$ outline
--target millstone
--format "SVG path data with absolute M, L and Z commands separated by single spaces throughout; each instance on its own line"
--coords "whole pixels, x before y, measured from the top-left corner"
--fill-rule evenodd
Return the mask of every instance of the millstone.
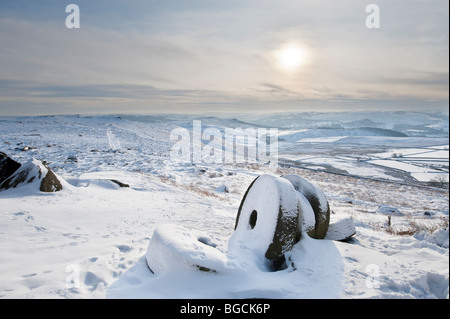
M 294 187 L 296 191 L 303 195 L 309 202 L 314 212 L 315 218 L 315 228 L 314 233 L 311 237 L 317 239 L 324 239 L 327 233 L 329 227 L 330 219 L 330 207 L 327 199 L 323 192 L 314 185 L 297 175 L 287 175 L 282 177 L 291 182 Z
M 238 212 L 236 220 L 235 230 L 229 241 L 229 250 L 240 248 L 256 254 L 256 258 L 264 258 L 269 260 L 269 270 L 278 270 L 283 266 L 285 259 L 284 254 L 292 249 L 295 244 L 300 239 L 302 218 L 300 208 L 300 202 L 293 186 L 289 181 L 281 178 L 269 175 L 261 175 L 253 181 L 247 190 L 241 202 Z

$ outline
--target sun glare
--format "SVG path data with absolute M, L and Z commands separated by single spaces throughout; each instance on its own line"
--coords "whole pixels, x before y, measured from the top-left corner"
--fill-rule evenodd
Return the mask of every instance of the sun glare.
M 279 66 L 282 70 L 290 72 L 294 72 L 298 70 L 302 66 L 305 64 L 307 58 L 307 54 L 306 50 L 297 45 L 291 44 L 285 46 L 276 52 L 276 58 Z

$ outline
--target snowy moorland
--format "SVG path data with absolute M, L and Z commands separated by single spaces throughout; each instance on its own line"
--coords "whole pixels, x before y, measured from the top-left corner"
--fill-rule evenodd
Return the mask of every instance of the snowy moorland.
M 449 216 L 448 171 L 448 115 L 409 113 L 368 113 L 321 113 L 240 116 L 238 120 L 215 117 L 197 118 L 190 116 L 53 116 L 0 118 L 0 150 L 19 163 L 28 163 L 34 159 L 42 161 L 62 180 L 63 190 L 56 192 L 41 192 L 34 182 L 0 191 L 0 297 L 5 298 L 422 298 L 449 298 Z M 246 254 L 235 255 L 233 260 L 219 260 L 227 254 L 241 200 L 252 181 L 262 174 L 278 176 L 293 174 L 301 176 L 321 189 L 329 201 L 332 221 L 343 216 L 353 218 L 357 233 L 347 242 L 313 239 L 304 234 L 288 255 L 294 266 L 275 272 L 259 267 L 244 267 Z M 265 127 L 279 129 L 279 163 L 180 163 L 170 156 L 174 142 L 169 136 L 177 127 L 192 130 L 194 120 L 201 120 L 203 128 L 232 128 Z M 209 256 L 233 267 L 225 267 L 216 273 L 178 266 L 177 262 L 162 265 L 163 272 L 151 273 L 146 262 L 146 254 L 155 231 L 179 234 L 180 246 L 193 233 L 215 251 Z M 441 181 L 444 188 L 435 186 L 432 181 Z

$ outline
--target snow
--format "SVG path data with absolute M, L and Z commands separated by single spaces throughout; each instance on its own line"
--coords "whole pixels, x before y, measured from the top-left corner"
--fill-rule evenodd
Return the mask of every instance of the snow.
M 212 298 L 216 299 L 243 298 L 338 298 L 342 287 L 343 269 L 343 261 L 333 241 L 318 241 L 305 236 L 295 246 L 289 254 L 289 257 L 298 269 L 289 268 L 278 272 L 269 272 L 259 269 L 252 268 L 248 269 L 230 269 L 225 273 L 219 274 L 207 273 L 196 271 L 184 271 L 179 269 L 161 276 L 152 275 L 145 267 L 145 263 L 141 260 L 112 285 L 108 292 L 108 298 Z
M 403 162 L 392 160 L 371 160 L 370 163 L 375 164 L 380 166 L 384 166 L 396 169 L 403 171 L 408 172 L 415 178 L 419 181 L 427 182 L 432 180 L 436 175 L 445 174 L 441 171 L 421 167 L 411 164 Z
M 433 158 L 441 158 L 442 160 L 449 159 L 449 154 L 448 150 L 439 150 L 439 147 L 426 147 L 422 148 L 408 148 L 392 149 L 387 152 L 372 154 L 373 156 L 381 158 L 387 158 L 391 157 L 395 155 L 403 157 L 410 157 Z
M 372 166 L 362 162 L 359 162 L 353 158 L 337 157 L 324 157 L 320 156 L 308 157 L 302 158 L 298 156 L 287 156 L 283 154 L 280 156 L 284 159 L 289 159 L 300 162 L 304 163 L 313 164 L 320 169 L 324 169 L 324 165 L 328 165 L 342 171 L 344 171 L 350 174 L 358 176 L 383 178 L 390 180 L 400 180 L 397 178 L 387 174 L 381 169 L 376 166 Z M 304 166 L 307 167 L 313 167 L 311 166 Z
M 443 259 L 441 254 L 445 255 L 449 251 L 423 241 L 419 241 L 411 237 L 392 240 L 391 236 L 385 236 L 366 229 L 359 229 L 358 234 L 358 240 L 361 244 L 351 248 L 345 243 L 335 242 L 338 248 L 346 268 L 344 278 L 346 285 L 342 293 L 342 297 L 361 298 L 382 298 L 386 299 L 399 298 L 405 299 L 414 298 L 448 298 L 448 261 Z
M 448 161 L 449 157 L 449 153 L 447 149 L 447 151 L 443 150 L 444 151 L 439 151 L 421 152 L 413 154 L 409 154 L 410 157 L 429 158 L 437 158 Z
M 449 145 L 448 144 L 446 145 L 431 146 L 427 147 L 431 149 L 442 150 L 446 150 L 448 153 L 449 149 Z M 447 156 L 448 158 L 448 154 L 447 152 Z
M 356 235 L 356 228 L 352 216 L 339 215 L 339 216 L 332 215 L 330 219 L 330 225 L 327 233 L 325 239 L 332 240 L 350 240 L 351 236 Z
M 309 169 L 331 171 L 358 176 L 396 181 L 401 181 L 407 177 L 411 180 L 427 183 L 437 179 L 448 179 L 448 115 L 439 114 L 401 113 L 407 118 L 400 118 L 398 113 L 393 112 L 386 114 L 384 120 L 380 117 L 382 113 L 348 113 L 305 113 L 286 115 L 269 115 L 260 117 L 256 116 L 251 121 L 260 125 L 264 124 L 271 125 L 275 124 L 286 127 L 280 131 L 280 162 L 292 164 Z
M 336 142 L 343 139 L 347 138 L 349 136 L 330 136 L 326 137 L 316 137 L 306 138 L 302 138 L 296 142 L 303 143 L 329 143 Z
M 22 165 L 35 159 L 47 162 L 49 166 L 65 184 L 63 190 L 53 193 L 40 192 L 30 184 L 0 192 L 0 298 L 314 298 L 448 298 L 449 258 L 448 251 L 448 190 L 424 188 L 419 184 L 403 185 L 317 171 L 266 165 L 241 165 L 174 163 L 170 162 L 170 131 L 177 127 L 188 127 L 193 124 L 187 117 L 153 116 L 137 118 L 121 116 L 45 116 L 41 117 L 0 117 L 0 149 Z M 300 240 L 287 255 L 288 268 L 275 272 L 259 266 L 262 260 L 254 257 L 256 248 L 244 240 L 246 247 L 237 249 L 233 238 L 237 212 L 244 193 L 255 178 L 262 175 L 280 176 L 297 174 L 318 187 L 329 200 L 332 220 L 353 220 L 356 233 L 349 242 L 312 239 L 304 233 Z M 291 155 L 320 152 L 322 156 L 331 150 L 351 153 L 368 145 L 366 154 L 399 149 L 399 142 L 412 149 L 449 144 L 442 136 L 426 138 L 360 137 L 355 136 L 334 141 L 324 140 L 308 149 L 283 149 Z M 156 259 L 160 271 L 151 272 L 146 262 L 150 244 L 165 250 Z M 211 118 L 211 127 L 236 126 L 236 121 Z M 381 205 L 400 211 L 400 215 L 375 213 Z M 181 259 L 217 271 L 206 272 L 179 262 Z M 257 200 L 272 206 L 272 195 L 260 195 Z M 348 148 L 341 143 L 354 142 L 368 142 Z M 130 186 L 125 189 L 110 181 L 117 180 Z M 415 126 L 422 116 L 411 116 Z M 308 214 L 303 214 L 303 222 L 307 224 Z M 314 118 L 323 119 L 325 115 L 315 114 Z M 404 114 L 396 118 L 406 121 Z M 357 115 L 346 118 L 357 120 Z M 426 119 L 437 119 L 430 115 Z
M 419 233 L 414 236 L 417 238 L 423 239 L 429 242 L 437 245 L 444 248 L 449 248 L 449 228 L 445 228 L 447 229 L 438 229 L 431 233 Z

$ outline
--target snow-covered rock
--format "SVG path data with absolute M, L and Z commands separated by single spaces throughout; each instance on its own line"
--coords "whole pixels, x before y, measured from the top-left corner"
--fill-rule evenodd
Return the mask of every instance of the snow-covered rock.
M 229 188 L 225 185 L 221 185 L 223 186 L 220 186 L 216 188 L 215 189 L 216 192 L 221 193 L 229 193 Z
M 309 202 L 314 212 L 315 218 L 315 228 L 314 235 L 310 237 L 317 239 L 321 239 L 325 238 L 328 230 L 330 217 L 330 209 L 328 201 L 326 197 L 322 191 L 317 187 L 303 178 L 297 175 L 286 175 L 282 177 L 291 182 L 294 187 L 296 191 L 303 195 Z
M 402 214 L 397 208 L 389 206 L 386 206 L 382 205 L 381 207 L 380 205 L 376 211 L 377 214 L 392 215 L 401 216 Z
M 0 151 L 0 184 L 15 172 L 15 171 L 22 165 L 19 163 L 7 156 L 8 155 Z
M 330 222 L 329 228 L 327 233 L 325 239 L 332 240 L 344 241 L 348 240 L 356 233 L 356 229 L 354 221 L 351 216 L 340 216 L 332 215 Z
M 26 163 L 24 164 L 9 177 L 0 184 L 0 190 L 4 190 L 21 187 L 21 186 L 28 185 L 43 192 L 57 192 L 63 189 L 62 179 L 55 174 L 45 163 L 35 159 L 31 159 Z
M 299 240 L 301 227 L 298 226 L 302 219 L 299 208 L 300 204 L 299 199 L 292 184 L 288 180 L 270 175 L 264 174 L 258 177 L 253 181 L 242 199 L 237 216 L 235 230 L 229 241 L 229 254 L 237 254 L 241 256 L 254 255 L 257 263 L 256 267 L 264 267 L 265 257 L 273 263 L 268 267 L 272 269 L 277 269 L 283 264 L 285 259 L 284 254 L 292 249 L 293 245 Z
M 215 245 L 209 236 L 199 231 L 191 230 L 181 226 L 168 224 L 164 224 L 158 226 L 154 232 L 147 249 L 146 256 L 147 263 L 151 271 L 156 274 L 163 274 L 172 271 L 195 269 L 208 272 L 221 272 L 225 269 L 226 259 L 225 255 L 217 249 Z

